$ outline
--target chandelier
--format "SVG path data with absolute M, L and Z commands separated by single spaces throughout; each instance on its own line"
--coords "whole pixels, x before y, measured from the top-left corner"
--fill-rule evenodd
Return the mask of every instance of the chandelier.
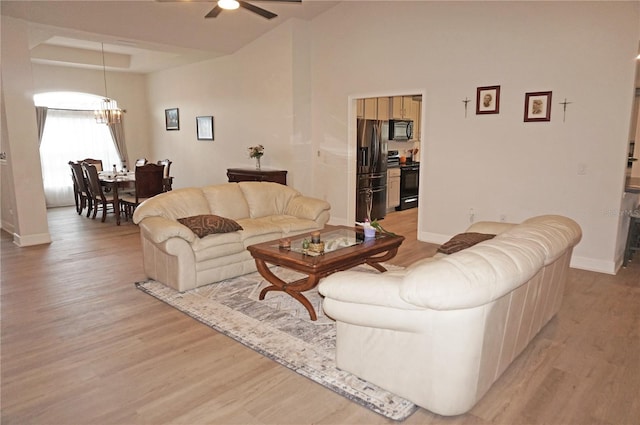
M 95 119 L 98 124 L 111 124 L 120 123 L 122 118 L 122 111 L 118 106 L 116 101 L 108 97 L 106 75 L 106 71 L 104 51 L 104 43 L 101 43 L 102 49 L 103 76 L 104 80 L 105 96 L 100 103 L 100 108 L 94 111 Z

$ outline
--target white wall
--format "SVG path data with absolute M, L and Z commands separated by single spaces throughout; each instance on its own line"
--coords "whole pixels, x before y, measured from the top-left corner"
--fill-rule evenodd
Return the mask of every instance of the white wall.
M 120 108 L 126 110 L 123 122 L 128 154 L 130 162 L 140 157 L 145 157 L 155 160 L 151 155 L 151 147 L 152 143 L 149 133 L 149 112 L 147 108 L 146 75 L 142 74 L 107 71 L 108 95 L 117 101 Z M 94 94 L 104 96 L 104 78 L 102 70 L 94 70 L 37 64 L 33 64 L 32 68 L 35 93 L 70 91 Z
M 1 219 L 3 229 L 12 233 L 14 243 L 19 246 L 27 246 L 47 243 L 51 242 L 46 215 L 46 209 L 39 157 L 39 149 L 35 110 L 32 99 L 33 91 L 33 83 L 30 70 L 30 59 L 27 38 L 27 27 L 24 22 L 2 16 L 1 27 L 2 48 L 0 53 L 2 66 L 0 92 L 0 98 L 2 102 L 0 122 L 4 125 L 1 133 L 2 147 L 8 155 L 7 159 L 1 163 L 2 171 L 1 196 L 2 206 L 0 210 L 3 215 Z
M 353 147 L 356 97 L 418 93 L 423 95 L 422 163 L 419 238 L 437 243 L 469 226 L 468 208 L 474 208 L 476 220 L 496 220 L 502 215 L 514 223 L 536 214 L 557 213 L 573 217 L 583 226 L 584 238 L 575 251 L 573 266 L 613 273 L 620 262 L 622 198 L 639 31 L 639 3 L 633 2 L 343 2 L 311 22 L 290 20 L 236 53 L 226 57 L 152 74 L 145 83 L 110 84 L 110 94 L 129 111 L 127 119 L 136 129 L 125 128 L 131 156 L 172 159 L 175 188 L 225 182 L 226 167 L 253 167 L 246 147 L 260 143 L 266 146 L 263 166 L 288 169 L 290 185 L 304 193 L 326 199 L 332 204 L 332 223 L 352 223 L 354 208 Z M 522 118 L 525 92 L 553 90 L 551 123 L 524 123 Z M 473 103 L 465 119 L 462 99 L 474 99 L 477 86 L 502 85 L 500 114 L 476 116 Z M 214 115 L 215 141 L 196 141 L 195 116 Z M 38 90 L 72 85 L 70 80 L 56 85 L 50 78 L 62 78 L 44 67 L 34 66 L 34 84 Z M 164 108 L 180 107 L 180 131 L 164 130 Z M 566 98 L 570 101 L 564 123 L 559 102 Z M 131 152 L 133 146 L 149 146 L 145 149 Z
M 348 99 L 355 94 L 408 91 L 417 88 L 424 91 L 423 108 L 421 191 L 419 233 L 421 239 L 439 243 L 469 226 L 469 209 L 474 208 L 476 220 L 498 220 L 501 214 L 514 223 L 536 214 L 563 214 L 578 220 L 585 234 L 575 251 L 574 265 L 612 273 L 621 260 L 616 252 L 619 218 L 617 212 L 621 204 L 634 79 L 634 59 L 637 51 L 639 14 L 637 2 L 466 2 L 344 2 L 313 21 L 313 138 L 318 147 L 331 152 L 329 164 L 318 162 L 316 194 L 331 191 L 332 218 L 350 222 L 354 194 L 333 189 L 340 183 L 355 178 L 345 170 L 349 170 L 349 138 L 353 133 Z M 524 93 L 553 90 L 551 123 L 523 123 Z M 474 115 L 477 86 L 501 85 L 500 115 Z M 462 100 L 466 97 L 474 100 L 466 120 Z M 559 102 L 566 98 L 570 101 L 564 123 Z M 587 171 L 583 176 L 577 173 L 582 165 Z
M 248 157 L 248 147 L 260 144 L 265 145 L 265 153 L 261 161 L 264 168 L 287 168 L 289 184 L 304 192 L 311 183 L 305 172 L 307 157 L 302 168 L 299 164 L 298 153 L 304 154 L 310 145 L 308 125 L 309 109 L 307 78 L 297 81 L 298 76 L 308 70 L 304 57 L 298 57 L 293 61 L 293 50 L 301 51 L 300 44 L 305 45 L 304 27 L 299 21 L 293 20 L 285 23 L 233 55 L 156 73 L 150 76 L 148 91 L 152 122 L 151 130 L 155 157 L 169 157 L 173 161 L 172 172 L 175 188 L 222 183 L 227 181 L 226 169 L 230 167 L 254 167 L 256 162 Z M 195 116 L 214 116 L 214 141 L 199 141 L 196 137 Z M 165 131 L 164 109 L 179 107 L 180 131 Z M 293 35 L 297 30 L 301 35 L 294 45 Z M 299 71 L 294 78 L 294 68 Z

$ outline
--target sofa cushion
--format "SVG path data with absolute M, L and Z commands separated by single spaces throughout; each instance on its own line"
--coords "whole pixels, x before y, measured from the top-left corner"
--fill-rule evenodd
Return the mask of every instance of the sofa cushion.
M 144 218 L 158 216 L 173 220 L 184 217 L 211 213 L 208 202 L 200 188 L 184 188 L 182 189 L 177 189 L 157 195 L 144 201 L 135 209 L 133 217 L 134 223 L 139 224 Z
M 262 218 L 278 226 L 284 234 L 293 233 L 299 233 L 321 229 L 315 221 L 288 215 L 275 215 Z
M 488 234 L 473 232 L 464 232 L 456 235 L 438 248 L 438 252 L 450 254 L 463 250 L 483 241 L 494 238 L 495 234 Z
M 292 188 L 277 183 L 267 182 L 240 182 L 239 185 L 243 193 L 249 208 L 251 218 L 258 218 L 273 215 L 283 214 L 291 199 L 302 195 Z
M 244 229 L 238 223 L 231 219 L 215 215 L 208 214 L 206 215 L 201 215 L 179 218 L 177 221 L 191 229 L 198 237 L 202 238 L 210 234 L 221 233 L 228 233 Z
M 209 205 L 210 213 L 236 220 L 243 218 L 248 218 L 250 215 L 249 207 L 242 191 L 237 183 L 229 183 L 225 184 L 213 185 L 202 188 L 202 191 Z

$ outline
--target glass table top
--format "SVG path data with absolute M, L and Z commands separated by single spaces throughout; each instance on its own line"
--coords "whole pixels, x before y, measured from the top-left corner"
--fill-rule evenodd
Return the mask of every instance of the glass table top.
M 338 230 L 333 230 L 321 232 L 320 240 L 324 243 L 324 252 L 320 253 L 308 250 L 303 248 L 303 243 L 305 240 L 310 242 L 310 237 L 295 237 L 291 239 L 291 245 L 290 250 L 296 252 L 314 256 L 335 251 L 363 243 L 364 241 L 362 232 L 358 232 L 354 229 L 336 229 Z M 278 245 L 274 245 L 276 248 Z

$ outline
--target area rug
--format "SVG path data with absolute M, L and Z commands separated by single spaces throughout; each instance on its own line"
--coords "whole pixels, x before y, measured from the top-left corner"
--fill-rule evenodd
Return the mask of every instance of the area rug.
M 227 280 L 180 293 L 158 282 L 151 280 L 135 283 L 138 288 L 203 323 L 267 357 L 345 397 L 381 415 L 397 421 L 403 421 L 418 408 L 411 402 L 384 390 L 336 367 L 335 360 L 335 349 L 336 331 L 335 322 L 322 313 L 321 298 L 316 289 L 304 293 L 314 306 L 318 316 L 318 321 L 311 321 L 307 311 L 301 304 L 286 294 L 275 291 L 269 292 L 263 301 L 258 300 L 259 291 L 269 284 L 257 272 Z M 303 276 L 285 268 L 275 267 L 274 273 L 288 282 Z M 367 265 L 357 267 L 356 270 L 379 273 Z M 397 267 L 387 265 L 388 270 Z

